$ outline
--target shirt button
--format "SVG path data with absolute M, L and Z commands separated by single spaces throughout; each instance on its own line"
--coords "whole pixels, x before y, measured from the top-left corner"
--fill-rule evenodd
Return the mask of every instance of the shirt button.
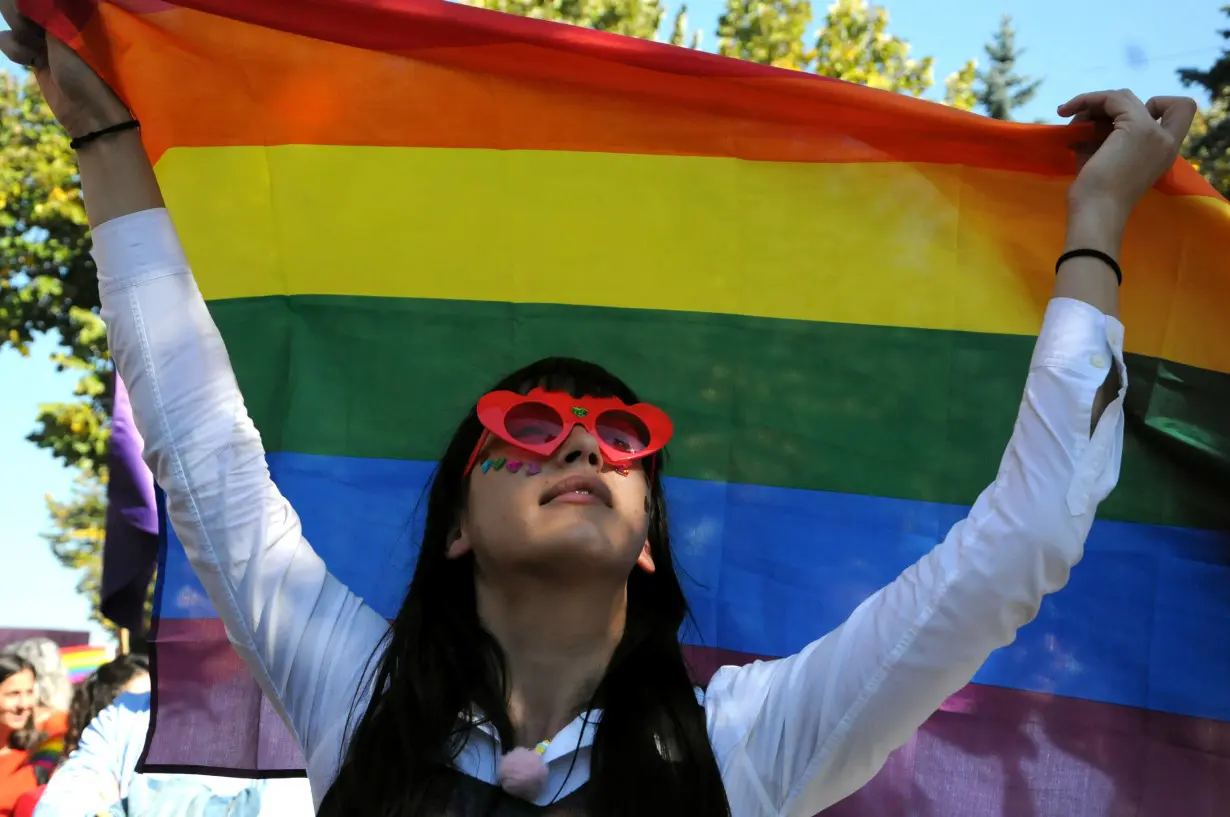
M 1093 366 L 1099 369 L 1106 369 L 1108 364 L 1106 357 L 1099 353 L 1093 355 L 1090 362 L 1091 362 Z

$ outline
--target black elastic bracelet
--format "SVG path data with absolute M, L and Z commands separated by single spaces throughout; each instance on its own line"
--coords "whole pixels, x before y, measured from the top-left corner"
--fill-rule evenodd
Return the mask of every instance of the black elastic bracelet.
M 84 146 L 104 136 L 128 130 L 135 129 L 140 127 L 139 120 L 132 119 L 127 121 L 88 133 L 80 137 L 75 138 L 70 141 L 70 148 L 74 150 L 78 150 Z
M 1068 260 L 1079 257 L 1090 257 L 1101 261 L 1111 268 L 1116 276 L 1119 285 L 1122 285 L 1122 272 L 1120 266 L 1115 259 L 1105 252 L 1093 249 L 1075 249 L 1063 253 L 1056 262 L 1055 271 L 1057 275 L 1061 266 Z

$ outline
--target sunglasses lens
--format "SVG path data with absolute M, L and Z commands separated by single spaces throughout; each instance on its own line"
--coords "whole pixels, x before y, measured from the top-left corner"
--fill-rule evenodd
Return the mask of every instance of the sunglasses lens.
M 618 410 L 605 411 L 599 416 L 595 425 L 600 439 L 609 446 L 619 451 L 635 454 L 643 451 L 650 445 L 651 435 L 648 429 L 640 419 L 629 412 Z
M 562 419 L 555 410 L 541 403 L 531 402 L 520 404 L 509 410 L 504 420 L 505 428 L 511 438 L 520 443 L 532 445 L 541 445 L 553 441 L 561 434 L 563 427 Z

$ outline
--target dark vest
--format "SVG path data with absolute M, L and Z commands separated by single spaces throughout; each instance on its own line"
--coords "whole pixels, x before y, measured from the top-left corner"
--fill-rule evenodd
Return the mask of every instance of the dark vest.
M 451 799 L 448 809 L 442 817 L 584 817 L 587 813 L 587 782 L 574 791 L 545 806 L 538 806 L 509 794 L 497 786 L 482 781 L 454 769 L 448 769 L 454 780 Z
M 449 767 L 444 769 L 437 780 L 440 787 L 437 791 L 447 792 L 448 805 L 439 817 L 585 817 L 588 813 L 587 802 L 588 782 L 568 794 L 545 806 L 539 806 L 508 794 L 502 789 Z M 331 789 L 322 802 L 320 814 L 344 814 L 348 817 L 364 817 L 363 807 L 350 806 L 341 811 L 335 802 L 335 791 Z

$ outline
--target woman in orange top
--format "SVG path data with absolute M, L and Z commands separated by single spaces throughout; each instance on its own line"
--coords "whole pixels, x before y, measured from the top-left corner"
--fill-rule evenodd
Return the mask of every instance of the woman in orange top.
M 23 658 L 33 666 L 35 675 L 35 723 L 40 731 L 53 736 L 62 735 L 67 727 L 67 714 L 75 691 L 61 657 L 59 647 L 53 640 L 43 637 L 36 637 L 12 644 L 4 648 L 4 654 L 14 654 Z
M 33 665 L 23 657 L 13 654 L 0 655 L 0 817 L 10 817 L 16 801 L 24 792 L 40 785 L 34 766 L 28 762 L 30 750 L 42 743 L 46 736 L 35 724 L 36 697 L 35 688 L 36 675 Z

